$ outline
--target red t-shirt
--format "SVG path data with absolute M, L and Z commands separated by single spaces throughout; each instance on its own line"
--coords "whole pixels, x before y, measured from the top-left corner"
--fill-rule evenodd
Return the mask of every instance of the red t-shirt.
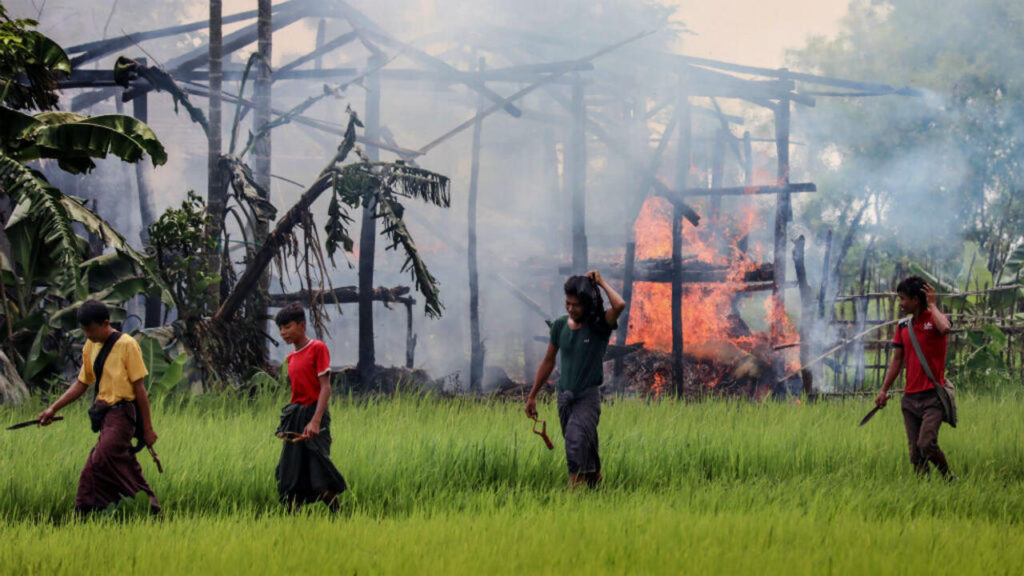
M 940 382 L 945 383 L 944 377 L 947 346 L 947 335 L 941 333 L 934 325 L 931 312 L 926 309 L 917 320 L 913 320 L 914 333 L 934 377 Z M 933 385 L 925 373 L 910 338 L 909 327 L 901 323 L 897 328 L 894 339 L 894 346 L 903 348 L 906 371 L 906 384 L 905 393 L 911 394 L 934 389 Z
M 305 346 L 288 354 L 287 358 L 288 366 L 288 373 L 292 389 L 291 402 L 309 406 L 315 404 L 318 400 L 321 389 L 319 378 L 322 374 L 330 374 L 330 357 L 328 348 L 322 341 L 310 339 Z

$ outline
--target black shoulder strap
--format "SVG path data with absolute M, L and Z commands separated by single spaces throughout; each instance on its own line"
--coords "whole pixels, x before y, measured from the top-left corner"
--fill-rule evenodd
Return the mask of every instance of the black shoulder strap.
M 925 374 L 932 384 L 937 387 L 942 386 L 937 381 L 932 372 L 916 336 L 912 321 L 908 323 L 908 332 L 913 347 Z
M 118 331 L 113 331 L 104 343 L 93 364 L 93 370 L 95 378 L 96 393 L 98 396 L 99 386 L 105 363 L 114 345 L 123 334 Z

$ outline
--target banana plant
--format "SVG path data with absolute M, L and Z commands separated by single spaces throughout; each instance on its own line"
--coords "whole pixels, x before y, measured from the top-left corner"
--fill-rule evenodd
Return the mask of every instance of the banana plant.
M 0 370 L 0 401 L 16 400 L 24 386 L 5 376 L 8 363 L 17 366 L 21 380 L 31 382 L 39 377 L 61 372 L 71 345 L 69 336 L 74 330 L 74 311 L 88 297 L 100 299 L 114 307 L 114 320 L 123 319 L 124 311 L 116 307 L 136 294 L 157 288 L 168 302 L 170 292 L 162 285 L 147 257 L 133 249 L 118 231 L 87 207 L 83 200 L 66 195 L 50 184 L 38 168 L 40 162 L 51 162 L 73 175 L 87 173 L 95 167 L 94 159 L 112 155 L 127 162 L 140 162 L 146 155 L 157 166 L 168 159 L 163 147 L 149 126 L 131 117 L 119 115 L 86 116 L 53 110 L 57 105 L 56 78 L 70 71 L 70 61 L 57 44 L 32 29 L 33 21 L 9 19 L 0 4 L 0 204 L 7 207 L 0 216 L 0 305 L 2 309 L 2 346 L 4 370 Z M 104 255 L 90 255 L 86 240 L 75 232 L 73 224 L 79 223 L 114 251 Z M 43 111 L 30 114 L 32 108 Z

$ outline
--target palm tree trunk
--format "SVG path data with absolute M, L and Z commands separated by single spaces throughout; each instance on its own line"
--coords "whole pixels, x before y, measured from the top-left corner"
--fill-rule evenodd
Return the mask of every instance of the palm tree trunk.
M 219 308 L 213 318 L 214 322 L 226 322 L 230 321 L 246 299 L 264 276 L 277 251 L 283 246 L 292 230 L 301 222 L 302 216 L 322 193 L 331 189 L 333 178 L 331 174 L 322 174 L 319 179 L 304 192 L 297 203 L 279 219 L 274 229 L 258 247 L 251 261 L 247 263 L 245 270 Z
M 258 0 L 257 30 L 258 36 L 258 51 L 261 56 L 255 86 L 255 106 L 253 124 L 255 133 L 271 121 L 271 94 L 272 74 L 270 65 L 272 56 L 272 0 Z M 254 176 L 257 183 L 269 194 L 270 188 L 271 158 L 271 136 L 267 135 L 256 143 L 253 149 L 253 160 Z M 259 279 L 249 317 L 262 324 L 262 318 L 266 317 L 269 294 L 269 271 L 265 271 Z M 256 222 L 254 240 L 261 244 L 267 239 L 269 231 L 269 222 Z
M 222 18 L 222 0 L 210 0 L 209 31 L 209 92 L 208 171 L 207 207 L 210 221 L 207 231 L 208 237 L 218 238 L 222 237 L 222 225 L 227 199 L 226 187 L 222 183 L 222 178 L 219 163 L 222 147 L 222 65 L 223 43 Z M 208 274 L 219 274 L 221 269 L 220 249 L 210 255 L 208 262 Z M 220 283 L 211 287 L 212 305 L 217 306 L 220 300 Z
M 374 263 L 376 234 L 376 200 L 370 200 L 363 210 L 359 246 L 359 344 L 357 369 L 363 389 L 371 387 L 375 373 L 375 356 L 373 314 Z M 365 137 L 370 140 L 378 140 L 380 135 L 380 80 L 378 72 L 367 77 L 366 88 Z M 379 150 L 375 147 L 368 147 L 366 153 L 370 161 L 379 161 Z M 370 58 L 369 68 L 380 66 L 379 56 Z

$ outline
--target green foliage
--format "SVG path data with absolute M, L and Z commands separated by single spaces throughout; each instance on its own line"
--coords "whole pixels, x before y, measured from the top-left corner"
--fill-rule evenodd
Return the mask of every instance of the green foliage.
M 72 220 L 62 200 L 63 194 L 48 183 L 41 173 L 31 169 L 12 158 L 0 153 L 0 193 L 10 198 L 15 207 L 5 225 L 9 230 L 20 225 L 43 228 L 39 231 L 43 243 L 56 247 L 54 254 L 57 258 L 57 264 L 61 265 L 65 271 L 71 271 L 81 262 L 83 249 L 82 241 L 74 232 L 71 225 Z
M 170 208 L 148 227 L 150 245 L 156 265 L 156 270 L 163 282 L 169 289 L 180 317 L 187 321 L 196 321 L 212 313 L 216 304 L 208 288 L 220 281 L 220 276 L 209 274 L 206 268 L 206 260 L 211 252 L 217 249 L 218 243 L 216 238 L 209 237 L 205 234 L 209 221 L 204 200 L 190 190 L 179 208 Z
M 1000 271 L 999 280 L 999 285 L 1004 285 L 1020 283 L 1024 275 L 1024 242 L 1020 242 L 1007 257 L 1003 263 Z
M 987 374 L 993 371 L 1004 372 L 1008 369 L 1003 358 L 1003 354 L 1007 345 L 1007 337 L 998 326 L 991 324 L 986 324 L 977 329 L 971 328 L 966 330 L 966 337 L 972 348 L 967 354 L 966 359 L 963 363 L 968 371 Z
M 119 305 L 136 294 L 162 288 L 145 257 L 132 249 L 120 234 L 77 199 L 66 196 L 51 186 L 41 174 L 0 153 L 0 192 L 10 198 L 14 208 L 6 223 L 5 233 L 11 252 L 2 256 L 3 279 L 2 286 L 9 298 L 3 318 L 14 338 L 3 340 L 9 355 L 19 367 L 23 378 L 30 382 L 39 377 L 60 369 L 72 350 L 70 331 L 75 329 L 74 314 L 81 302 L 90 297 L 102 300 L 114 309 L 114 320 L 124 319 Z M 86 242 L 72 230 L 72 222 L 79 222 L 117 251 L 87 260 Z
M 812 109 L 797 109 L 803 137 L 807 138 L 811 173 L 819 184 L 819 195 L 800 203 L 803 223 L 815 229 L 833 228 L 843 234 L 855 226 L 854 217 L 862 206 L 869 208 L 857 238 L 875 238 L 875 259 L 895 261 L 904 255 L 918 261 L 930 260 L 929 269 L 947 279 L 960 273 L 961 242 L 974 242 L 979 246 L 978 262 L 996 276 L 1012 248 L 1024 238 L 1024 173 L 1020 159 L 1024 157 L 1024 51 L 1016 24 L 1024 15 L 1024 5 L 1013 0 L 955 0 L 939 10 L 927 0 L 854 1 L 834 38 L 812 38 L 801 50 L 790 53 L 791 67 L 820 74 L 918 88 L 918 97 L 888 96 L 877 98 L 824 98 Z
M 93 159 L 112 155 L 133 163 L 148 155 L 156 166 L 167 161 L 163 147 L 149 126 L 131 117 L 119 115 L 86 116 L 49 110 L 57 105 L 56 76 L 70 72 L 70 62 L 61 48 L 46 37 L 28 29 L 36 23 L 28 20 L 11 20 L 0 4 L 0 196 L 7 196 L 13 209 L 2 216 L 8 250 L 0 258 L 4 296 L 3 324 L 8 335 L 2 342 L 8 357 L 13 359 L 25 381 L 47 377 L 60 371 L 73 348 L 74 314 L 81 302 L 92 296 L 111 305 L 115 322 L 125 316 L 117 305 L 140 293 L 158 289 L 166 302 L 171 297 L 145 256 L 134 251 L 123 236 L 76 198 L 69 197 L 50 185 L 42 173 L 24 163 L 54 159 L 59 167 L 74 174 L 87 172 L 95 166 Z M 86 240 L 75 233 L 73 223 L 79 223 L 116 252 L 88 260 Z M 1 398 L 10 397 L 10 378 L 0 380 Z M 35 115 L 20 111 L 28 109 L 45 110 Z
M 55 159 L 61 168 L 73 174 L 89 172 L 96 166 L 92 158 L 105 158 L 109 153 L 127 162 L 137 162 L 147 153 L 155 166 L 164 164 L 167 158 L 166 153 L 153 131 L 144 123 L 129 116 L 119 115 L 81 116 L 76 114 L 44 112 L 34 117 L 5 107 L 0 107 L 0 151 L 20 161 L 25 162 L 46 158 Z
M 71 70 L 70 61 L 60 46 L 44 35 L 31 29 L 37 25 L 36 21 L 28 19 L 10 19 L 4 6 L 0 3 L 0 105 L 18 109 L 50 110 L 58 105 L 57 84 L 58 75 L 69 74 Z M 28 84 L 22 83 L 24 78 Z
M 140 333 L 136 338 L 140 346 L 149 375 L 145 379 L 145 385 L 150 398 L 162 398 L 175 391 L 188 382 L 185 377 L 186 367 L 190 360 L 188 353 L 179 353 L 171 358 L 158 339 Z

